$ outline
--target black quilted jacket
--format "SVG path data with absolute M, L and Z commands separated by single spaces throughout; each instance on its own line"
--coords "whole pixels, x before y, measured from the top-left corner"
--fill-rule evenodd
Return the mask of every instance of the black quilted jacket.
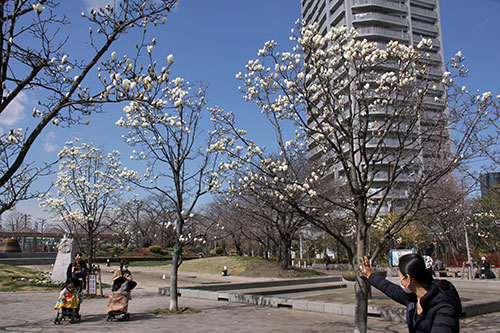
M 419 332 L 432 333 L 459 332 L 459 318 L 462 308 L 460 298 L 456 289 L 451 283 L 445 280 L 435 280 L 430 290 L 421 298 L 421 305 L 424 311 L 415 317 L 417 302 L 416 294 L 406 294 L 401 287 L 389 281 L 377 274 L 371 274 L 368 280 L 371 284 L 395 301 L 407 307 L 407 312 L 406 316 L 408 327 L 410 333 Z

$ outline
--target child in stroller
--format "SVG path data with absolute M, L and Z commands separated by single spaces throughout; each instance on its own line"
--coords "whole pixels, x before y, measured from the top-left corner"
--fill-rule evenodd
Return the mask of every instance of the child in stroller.
M 61 291 L 57 302 L 54 307 L 57 311 L 56 317 L 54 320 L 54 324 L 60 324 L 62 320 L 70 319 L 70 323 L 74 323 L 81 320 L 81 317 L 79 313 L 81 295 L 75 287 L 75 283 L 73 279 L 68 279 L 64 285 Z

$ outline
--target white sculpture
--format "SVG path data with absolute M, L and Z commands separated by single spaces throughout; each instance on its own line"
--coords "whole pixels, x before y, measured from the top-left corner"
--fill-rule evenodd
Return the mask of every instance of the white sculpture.
M 53 269 L 51 279 L 58 281 L 65 282 L 67 278 L 67 269 L 69 265 L 72 261 L 74 256 L 75 250 L 75 241 L 71 238 L 67 238 L 65 234 L 57 246 L 58 252 L 55 263 Z
M 58 252 L 67 253 L 71 252 L 73 247 L 73 239 L 65 237 L 67 236 L 65 234 L 57 246 Z

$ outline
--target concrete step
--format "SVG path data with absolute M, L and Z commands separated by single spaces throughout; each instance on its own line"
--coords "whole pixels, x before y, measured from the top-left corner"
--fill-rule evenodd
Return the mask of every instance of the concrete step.
M 218 284 L 212 284 L 183 288 L 186 289 L 192 289 L 212 291 L 241 290 L 244 289 L 258 288 L 279 287 L 285 287 L 293 285 L 315 284 L 322 283 L 326 283 L 341 282 L 342 278 L 339 276 L 329 276 L 327 277 L 307 278 L 287 279 L 271 280 L 267 281 L 253 282 L 238 283 Z
M 346 288 L 347 285 L 344 283 L 340 283 L 336 282 L 334 283 L 323 283 L 303 285 L 276 286 L 272 287 L 255 288 L 243 289 L 238 290 L 238 293 L 244 294 L 267 295 L 273 295 L 292 294 L 304 292 L 315 291 L 328 290 L 342 288 Z M 228 292 L 232 292 L 229 289 Z

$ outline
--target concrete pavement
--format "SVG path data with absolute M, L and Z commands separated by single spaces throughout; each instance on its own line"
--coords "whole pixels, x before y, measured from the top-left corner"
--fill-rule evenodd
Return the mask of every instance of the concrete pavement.
M 71 330 L 77 331 L 138 332 L 227 332 L 353 332 L 353 317 L 303 311 L 284 308 L 274 308 L 244 304 L 180 297 L 180 305 L 200 309 L 200 313 L 165 317 L 152 314 L 149 310 L 168 307 L 169 298 L 157 295 L 158 287 L 167 285 L 169 280 L 163 280 L 161 269 L 150 267 L 143 269 L 133 267 L 135 280 L 139 283 L 129 304 L 129 310 L 132 315 L 130 321 L 123 321 L 106 322 L 107 298 L 84 300 L 81 308 L 82 322 L 71 325 L 64 321 L 60 326 L 53 323 L 56 313 L 53 308 L 59 292 L 34 292 L 0 293 L 0 331 L 13 332 L 61 332 Z M 500 332 L 500 312 L 461 320 L 461 332 Z M 369 332 L 407 332 L 406 323 L 392 323 L 376 318 L 368 318 Z M 181 273 L 179 285 L 190 286 L 206 282 L 223 282 L 228 280 L 220 276 L 188 273 Z M 111 279 L 111 269 L 103 273 L 103 282 L 109 283 Z M 249 281 L 248 278 L 228 277 L 239 282 Z M 257 281 L 264 279 L 252 278 Z

